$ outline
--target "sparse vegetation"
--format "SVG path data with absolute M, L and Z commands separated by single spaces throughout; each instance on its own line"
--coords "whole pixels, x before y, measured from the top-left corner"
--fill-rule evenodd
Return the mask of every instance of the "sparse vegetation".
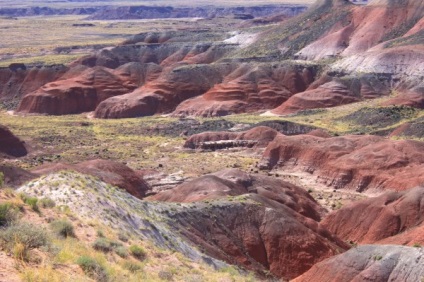
M 94 259 L 90 257 L 86 256 L 82 256 L 78 258 L 77 263 L 82 269 L 87 276 L 96 280 L 96 281 L 103 282 L 109 281 L 109 278 L 105 269 L 105 268 Z
M 39 200 L 39 202 L 42 208 L 51 208 L 55 207 L 55 203 L 52 199 L 48 198 L 43 198 Z
M 19 211 L 18 212 L 17 208 L 10 203 L 7 202 L 5 203 L 0 204 L 0 226 L 7 226 L 11 224 L 17 220 Z
M 50 224 L 53 231 L 56 235 L 63 238 L 74 237 L 75 237 L 75 234 L 73 225 L 70 221 L 64 220 L 58 220 L 54 221 Z
M 142 266 L 138 263 L 130 261 L 125 261 L 125 264 L 124 262 L 123 267 L 133 273 L 137 272 L 142 270 Z
M 130 253 L 136 258 L 139 260 L 144 260 L 146 258 L 146 254 L 145 250 L 141 247 L 137 245 L 131 245 L 129 249 Z
M 0 238 L 2 246 L 8 250 L 8 251 L 12 252 L 15 258 L 23 260 L 28 260 L 28 253 L 30 250 L 44 246 L 48 246 L 49 242 L 47 232 L 43 229 L 34 225 L 27 223 L 18 223 L 4 229 L 0 231 Z
M 32 210 L 36 212 L 40 212 L 40 210 L 38 204 L 38 200 L 37 198 L 28 196 L 24 194 L 20 194 L 20 196 L 24 203 L 30 206 Z

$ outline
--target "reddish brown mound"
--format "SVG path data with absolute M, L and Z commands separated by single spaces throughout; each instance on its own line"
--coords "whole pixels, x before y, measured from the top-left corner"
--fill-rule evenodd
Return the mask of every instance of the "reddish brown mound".
M 407 282 L 420 281 L 424 275 L 424 267 L 422 267 L 424 260 L 424 252 L 422 248 L 416 248 L 400 246 L 386 245 L 380 246 L 367 245 L 354 248 L 344 253 L 321 262 L 315 265 L 307 272 L 293 281 L 298 282 L 348 282 L 353 281 L 357 282 L 362 281 L 403 281 Z
M 230 196 L 237 196 L 249 193 L 253 193 L 285 205 L 286 206 L 303 215 L 318 221 L 321 219 L 320 214 L 324 213 L 324 209 L 320 207 L 306 191 L 296 186 L 284 181 L 267 176 L 251 175 L 236 169 L 228 169 L 209 175 L 203 176 L 182 184 L 170 190 L 161 192 L 147 199 L 152 200 L 174 202 L 191 202 L 220 199 Z
M 306 134 L 308 135 L 315 136 L 315 137 L 328 138 L 332 137 L 327 131 L 320 129 L 315 129 L 317 130 L 313 130 Z
M 8 187 L 18 187 L 29 181 L 34 179 L 38 177 L 39 176 L 23 169 L 17 167 L 6 165 L 0 165 L 0 172 L 2 172 L 4 176 L 4 184 Z
M 316 70 L 312 67 L 308 67 L 285 65 L 272 65 L 268 64 L 257 66 L 250 64 L 243 64 L 227 76 L 222 83 L 215 86 L 202 96 L 191 99 L 181 103 L 173 113 L 174 116 L 220 116 L 237 113 L 252 112 L 260 110 L 273 108 L 280 104 L 294 94 L 305 90 L 312 82 L 315 76 Z
M 388 106 L 391 105 L 404 105 L 413 107 L 421 109 L 424 109 L 424 92 L 422 88 L 421 91 L 408 91 L 405 93 L 403 93 L 396 97 L 391 99 L 383 104 Z
M 12 105 L 16 101 L 20 99 L 25 95 L 36 90 L 43 85 L 49 82 L 59 79 L 68 69 L 68 68 L 62 65 L 57 65 L 37 67 L 28 68 L 22 64 L 13 64 L 8 68 L 0 68 L 0 100 L 7 101 L 13 100 Z
M 322 224 L 330 231 L 346 241 L 351 241 L 361 243 L 373 243 L 405 232 L 409 233 L 411 229 L 419 226 L 423 229 L 424 216 L 421 211 L 424 204 L 424 188 L 415 188 L 407 191 L 399 192 L 386 193 L 376 198 L 372 198 L 353 203 L 330 214 L 323 220 Z M 415 237 L 416 242 L 423 242 L 424 239 L 422 232 L 420 237 Z
M 418 27 L 414 26 L 421 18 L 424 11 L 424 6 L 421 1 L 409 0 L 403 0 L 401 1 L 372 1 L 368 6 L 353 6 L 349 7 L 349 11 L 343 19 L 334 23 L 328 33 L 299 51 L 296 55 L 303 59 L 311 59 L 315 60 L 320 59 L 338 56 L 348 56 L 362 53 L 382 42 L 404 35 L 412 28 L 416 31 Z M 318 25 L 323 23 L 317 22 Z
M 258 126 L 244 132 L 206 132 L 198 134 L 193 135 L 186 140 L 184 147 L 194 149 L 199 148 L 208 149 L 215 148 L 234 147 L 232 146 L 264 147 L 268 145 L 268 143 L 272 141 L 278 133 L 277 131 L 271 128 L 264 126 Z
M 317 108 L 323 108 L 332 107 L 355 102 L 359 101 L 359 97 L 355 97 L 350 95 L 348 88 L 344 85 L 340 83 L 333 82 L 329 82 L 320 86 L 316 89 L 309 90 L 295 95 L 289 99 L 280 106 L 273 110 L 272 112 L 276 114 L 287 114 L 296 112 L 300 110 L 312 109 Z
M 95 112 L 95 116 L 99 118 L 124 118 L 146 116 L 158 113 L 167 113 L 173 111 L 178 104 L 185 100 L 204 93 L 221 80 L 223 73 L 227 73 L 232 66 L 218 66 L 202 65 L 200 66 L 185 66 L 166 69 L 157 80 L 147 84 L 131 93 L 124 95 L 108 99 L 99 104 Z
M 320 213 L 322 209 L 305 190 L 288 183 L 271 177 L 249 175 L 238 170 L 232 169 L 222 171 L 215 174 L 202 177 L 182 185 L 178 186 L 170 191 L 161 193 L 150 199 L 173 201 L 191 201 L 216 199 L 212 201 L 192 203 L 188 208 L 182 211 L 178 211 L 172 215 L 173 226 L 177 222 L 180 233 L 204 250 L 206 254 L 225 261 L 243 266 L 249 269 L 261 272 L 268 270 L 274 275 L 287 279 L 293 278 L 306 271 L 315 263 L 345 250 L 347 246 L 341 241 L 319 225 Z M 250 194 L 233 198 L 228 198 L 225 196 L 248 193 Z
M 261 167 L 266 168 L 282 167 L 287 168 L 294 168 L 314 174 L 326 185 L 338 188 L 346 188 L 361 191 L 372 188 L 377 189 L 384 189 L 403 190 L 417 186 L 424 182 L 424 143 L 415 141 L 394 141 L 375 136 L 350 136 L 327 138 L 321 138 L 308 135 L 286 136 L 279 134 L 268 146 L 263 156 Z
M 67 79 L 47 84 L 36 91 L 25 96 L 20 105 L 17 111 L 31 113 L 44 113 L 54 115 L 72 114 L 84 112 L 93 111 L 100 102 L 113 96 L 120 95 L 130 92 L 142 84 L 147 80 L 155 76 L 160 70 L 159 66 L 130 63 L 115 70 L 98 67 L 87 69 L 77 76 L 73 75 Z
M 121 163 L 105 160 L 93 160 L 75 164 L 76 165 L 58 163 L 58 164 L 43 166 L 32 171 L 34 174 L 46 174 L 63 170 L 74 170 L 84 174 L 92 175 L 99 178 L 103 181 L 110 184 L 126 190 L 130 194 L 138 198 L 144 198 L 146 191 L 150 190 L 148 184 L 131 169 L 125 165 Z
M 27 154 L 27 150 L 25 146 L 23 141 L 22 141 L 12 133 L 9 129 L 4 126 L 0 125 L 0 152 L 14 157 L 21 157 L 26 155 Z

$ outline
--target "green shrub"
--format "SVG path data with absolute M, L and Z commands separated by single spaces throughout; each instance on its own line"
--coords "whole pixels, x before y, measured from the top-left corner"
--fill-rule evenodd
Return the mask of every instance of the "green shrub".
M 73 227 L 72 223 L 66 220 L 54 220 L 50 225 L 55 234 L 60 237 L 64 238 L 71 237 L 75 237 L 74 227 Z
M 102 238 L 105 237 L 105 236 L 102 230 L 97 230 L 97 236 Z
M 77 263 L 79 265 L 86 275 L 95 280 L 101 282 L 110 280 L 109 279 L 107 273 L 103 266 L 98 263 L 97 261 L 90 257 L 86 256 L 82 256 L 78 258 Z
M 0 189 L 4 184 L 4 176 L 3 172 L 0 172 Z
M 48 198 L 43 198 L 39 200 L 41 207 L 46 208 L 51 208 L 55 207 L 55 203 L 52 199 Z
M 129 256 L 129 252 L 128 251 L 125 247 L 121 246 L 116 248 L 115 249 L 115 253 L 120 256 L 120 257 L 125 258 Z
M 6 226 L 11 224 L 15 221 L 17 220 L 19 211 L 11 204 L 9 203 L 2 203 L 4 204 L 0 204 L 0 226 Z
M 0 239 L 4 248 L 14 253 L 15 257 L 21 259 L 27 259 L 29 250 L 49 245 L 48 237 L 46 231 L 37 226 L 27 223 L 18 223 L 20 224 L 13 225 L 1 231 L 0 232 Z
M 32 210 L 36 212 L 40 212 L 38 204 L 38 200 L 37 198 L 28 196 L 24 194 L 20 194 L 21 199 L 23 200 L 25 204 L 29 205 L 32 209 Z
M 142 270 L 142 266 L 137 263 L 129 261 L 126 261 L 123 265 L 123 267 L 133 273 L 138 272 L 136 271 L 140 271 Z
M 104 253 L 114 250 L 123 246 L 120 242 L 107 239 L 108 238 L 98 238 L 93 244 L 93 248 L 99 251 L 106 252 Z
M 145 250 L 141 247 L 137 245 L 131 245 L 129 249 L 130 253 L 136 258 L 140 260 L 144 260 L 146 256 L 146 254 Z
M 113 248 L 110 241 L 108 239 L 104 238 L 98 238 L 93 244 L 93 248 L 96 250 L 104 252 L 108 252 L 112 251 Z
M 120 232 L 118 235 L 118 239 L 122 241 L 123 242 L 128 242 L 129 238 L 129 237 L 126 233 Z

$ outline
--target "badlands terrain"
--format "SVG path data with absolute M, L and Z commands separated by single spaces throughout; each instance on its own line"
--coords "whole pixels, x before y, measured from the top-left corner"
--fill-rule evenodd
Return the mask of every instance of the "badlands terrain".
M 424 200 L 424 0 L 372 0 L 366 1 L 322 0 L 195 1 L 48 1 L 6 1 L 0 3 L 0 236 L 0 281 L 376 281 L 424 281 L 424 217 L 421 212 Z

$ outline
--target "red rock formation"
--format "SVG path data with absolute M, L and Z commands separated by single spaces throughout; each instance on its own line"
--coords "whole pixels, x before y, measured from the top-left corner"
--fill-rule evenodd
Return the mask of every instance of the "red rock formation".
M 251 175 L 237 169 L 228 169 L 208 175 L 203 176 L 182 184 L 170 190 L 164 191 L 148 198 L 150 200 L 173 202 L 196 202 L 200 201 L 222 199 L 228 196 L 238 196 L 249 193 L 254 193 L 282 204 L 305 216 L 313 219 L 319 221 L 325 210 L 317 204 L 309 194 L 305 190 L 287 182 L 267 176 Z
M 351 96 L 347 87 L 339 83 L 330 82 L 320 86 L 316 89 L 306 91 L 293 96 L 281 105 L 273 110 L 272 112 L 276 114 L 288 114 L 296 112 L 301 110 L 332 107 L 360 101 L 358 97 Z
M 305 90 L 311 84 L 314 79 L 316 72 L 313 67 L 308 67 L 284 65 L 274 65 L 266 64 L 258 66 L 251 64 L 243 64 L 236 69 L 226 77 L 222 83 L 216 85 L 203 95 L 186 101 L 180 104 L 174 112 L 173 116 L 220 116 L 237 113 L 252 112 L 276 107 L 294 94 Z
M 68 69 L 68 68 L 62 65 L 58 65 L 27 68 L 24 64 L 13 64 L 7 68 L 0 68 L 0 100 L 8 102 L 6 101 L 16 100 L 17 102 L 25 95 L 36 90 L 43 85 L 52 81 L 59 79 Z
M 124 118 L 146 116 L 152 115 L 158 113 L 167 113 L 173 111 L 178 104 L 185 100 L 201 94 L 205 92 L 215 84 L 221 80 L 223 73 L 227 73 L 231 66 L 211 66 L 207 65 L 195 66 L 188 65 L 174 68 L 171 67 L 164 71 L 159 78 L 128 94 L 108 99 L 101 103 L 97 108 L 94 115 L 99 118 Z
M 54 115 L 72 114 L 93 111 L 99 103 L 108 98 L 130 92 L 142 84 L 147 80 L 152 78 L 161 69 L 153 65 L 143 65 L 131 63 L 123 66 L 115 70 L 111 70 L 103 67 L 96 67 L 84 70 L 80 75 L 70 75 L 70 78 L 54 82 L 47 84 L 36 91 L 25 96 L 20 105 L 17 111 L 28 113 L 44 113 Z
M 193 135 L 186 140 L 184 147 L 193 149 L 198 148 L 204 148 L 206 143 L 210 143 L 224 141 L 234 141 L 235 146 L 238 142 L 242 146 L 244 145 L 252 147 L 254 146 L 259 147 L 264 147 L 268 145 L 268 143 L 272 141 L 278 133 L 277 131 L 265 126 L 258 126 L 244 132 L 206 132 L 198 134 Z M 251 141 L 251 143 L 243 143 L 243 141 Z M 213 144 L 210 145 L 213 147 Z
M 39 174 L 46 174 L 63 170 L 73 170 L 84 174 L 88 174 L 99 178 L 103 181 L 110 184 L 126 190 L 127 192 L 140 199 L 144 197 L 149 188 L 148 184 L 131 169 L 125 165 L 121 163 L 105 160 L 92 160 L 79 163 L 74 165 L 61 163 L 50 165 L 42 166 L 32 171 L 32 173 Z
M 344 253 L 321 262 L 313 266 L 309 271 L 293 280 L 295 282 L 308 282 L 310 281 L 319 282 L 380 281 L 420 281 L 424 275 L 424 269 L 422 265 L 424 262 L 422 248 L 416 248 L 400 246 L 386 245 L 381 246 L 369 245 L 356 247 Z
M 406 91 L 384 103 L 383 105 L 388 105 L 386 106 L 393 105 L 404 105 L 413 107 L 421 109 L 424 109 L 424 92 L 422 89 L 420 90 L 417 89 L 416 91 Z
M 307 270 L 315 263 L 346 249 L 346 245 L 318 224 L 322 209 L 305 190 L 283 181 L 270 177 L 249 175 L 238 170 L 231 169 L 202 177 L 178 186 L 172 190 L 160 193 L 150 199 L 159 200 L 189 202 L 215 199 L 211 202 L 202 202 L 194 203 L 183 212 L 176 212 L 173 216 L 173 225 L 177 225 L 181 234 L 197 245 L 204 249 L 205 253 L 219 259 L 257 271 L 269 270 L 272 274 L 285 279 L 291 279 Z M 247 194 L 242 197 L 234 198 L 227 198 L 228 195 Z
M 17 157 L 21 157 L 26 155 L 27 154 L 27 150 L 25 146 L 23 141 L 22 141 L 12 133 L 9 129 L 4 126 L 0 125 L 0 153 L 3 153 L 10 156 Z
M 376 189 L 384 189 L 403 190 L 417 186 L 424 182 L 424 143 L 415 141 L 394 141 L 375 136 L 350 136 L 327 138 L 321 138 L 308 135 L 286 136 L 279 134 L 268 146 L 263 156 L 261 163 L 262 168 L 291 168 L 306 171 L 318 177 L 320 181 L 332 187 L 353 189 L 357 191 L 363 191 L 371 188 Z
M 385 242 L 396 243 L 396 238 L 391 237 L 400 234 L 404 235 L 412 232 L 416 235 L 419 235 L 415 230 L 418 228 L 422 231 L 424 227 L 423 223 L 424 217 L 421 212 L 424 201 L 424 188 L 420 187 L 405 191 L 387 193 L 375 198 L 371 198 L 353 203 L 329 214 L 322 222 L 323 226 L 343 240 L 361 243 L 373 243 L 388 238 Z M 415 236 L 413 240 L 407 243 L 419 243 L 424 242 L 424 237 L 422 232 L 420 236 Z M 398 243 L 406 243 L 404 241 Z

